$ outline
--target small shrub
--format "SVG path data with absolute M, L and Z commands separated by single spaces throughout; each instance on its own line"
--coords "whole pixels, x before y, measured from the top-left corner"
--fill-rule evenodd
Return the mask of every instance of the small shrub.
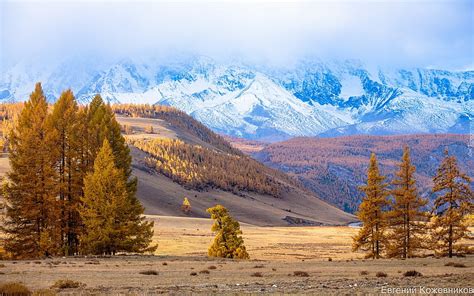
M 333 261 L 331 257 L 329 257 L 328 260 L 329 262 Z
M 42 262 L 40 261 L 35 261 L 34 264 L 42 264 Z
M 363 270 L 365 271 L 361 271 L 360 274 L 361 275 L 368 275 L 369 273 L 370 272 Z
M 83 287 L 86 285 L 83 283 L 79 282 L 68 279 L 59 279 L 61 280 L 57 280 L 51 287 L 53 289 L 59 289 L 78 288 Z
M 260 272 L 255 272 L 250 275 L 253 277 L 263 277 L 263 274 Z
M 255 265 L 254 268 L 264 268 L 264 265 Z
M 419 272 L 415 270 L 411 270 L 406 272 L 403 274 L 405 277 L 418 277 L 423 275 Z
M 465 268 L 466 266 L 465 264 L 452 262 L 449 262 L 444 265 L 447 266 L 448 266 L 460 268 Z
M 202 270 L 198 273 L 203 274 L 210 274 L 209 270 L 205 269 L 206 270 Z
M 5 264 L 0 264 L 0 268 L 4 268 L 5 266 Z
M 167 266 L 169 264 L 167 262 L 163 262 L 162 264 L 163 266 Z
M 272 271 L 276 271 L 277 269 L 276 268 L 272 268 Z
M 387 277 L 387 274 L 383 272 L 377 272 L 376 275 L 376 277 Z
M 301 271 L 294 271 L 294 276 L 305 277 L 309 277 L 309 274 L 307 272 Z
M 217 267 L 213 265 L 212 265 L 208 267 L 209 270 L 213 270 L 217 269 Z
M 144 271 L 140 271 L 139 274 L 146 275 L 158 275 L 159 273 L 157 271 L 153 270 L 146 270 Z
M 31 295 L 31 291 L 25 286 L 21 283 L 17 282 L 8 282 L 10 283 L 5 283 L 1 285 L 0 286 L 0 295 L 9 295 L 22 296 Z
M 197 273 L 195 272 L 191 272 L 190 275 L 193 276 L 197 276 Z

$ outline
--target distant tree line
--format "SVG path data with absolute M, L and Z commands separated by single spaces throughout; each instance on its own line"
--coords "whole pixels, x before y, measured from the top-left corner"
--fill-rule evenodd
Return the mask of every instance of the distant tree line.
M 275 171 L 266 167 L 247 156 L 230 154 L 216 151 L 196 145 L 191 145 L 176 139 L 137 139 L 129 138 L 127 142 L 150 155 L 146 159 L 146 164 L 160 173 L 170 178 L 174 181 L 186 187 L 198 190 L 204 190 L 210 188 L 216 188 L 237 193 L 244 191 L 250 191 L 279 197 L 286 189 L 287 185 L 283 184 L 274 177 Z
M 397 163 L 403 153 L 403 145 L 409 145 L 413 163 L 416 167 L 417 186 L 422 196 L 430 198 L 430 202 L 435 197 L 431 194 L 432 178 L 436 173 L 438 164 L 443 158 L 443 147 L 450 147 L 450 154 L 458 156 L 460 168 L 472 175 L 474 164 L 474 158 L 468 157 L 469 141 L 469 135 L 453 134 L 424 134 L 417 135 L 377 136 L 358 135 L 333 138 L 314 138 L 302 137 L 268 145 L 260 152 L 256 153 L 256 158 L 266 164 L 296 176 L 304 185 L 326 201 L 350 213 L 355 213 L 362 199 L 362 193 L 357 187 L 365 182 L 367 165 L 371 152 L 376 152 L 381 172 L 385 174 L 387 178 L 393 178 Z
M 71 90 L 64 91 L 54 105 L 50 108 L 46 100 L 40 83 L 38 82 L 28 101 L 24 103 L 7 136 L 11 168 L 7 175 L 3 193 L 6 216 L 0 229 L 6 234 L 2 240 L 2 245 L 6 252 L 16 258 L 31 258 L 54 255 L 93 254 L 114 254 L 118 252 L 140 252 L 153 251 L 157 246 L 150 246 L 153 233 L 153 223 L 145 221 L 142 215 L 144 210 L 136 196 L 137 180 L 131 176 L 131 160 L 130 151 L 121 133 L 119 125 L 110 106 L 105 104 L 98 94 L 88 106 L 79 106 Z M 7 109 L 6 115 L 11 117 Z
M 191 134 L 194 135 L 203 141 L 215 147 L 223 152 L 239 155 L 243 153 L 232 147 L 224 138 L 210 130 L 210 129 L 184 112 L 175 108 L 167 106 L 159 105 L 135 104 L 115 104 L 111 106 L 113 111 L 118 115 L 134 117 L 161 119 L 173 126 Z
M 474 196 L 470 186 L 471 179 L 459 170 L 456 158 L 445 151 L 445 156 L 434 178 L 432 191 L 436 196 L 433 209 L 430 213 L 423 210 L 429 201 L 419 196 L 414 175 L 416 169 L 411 163 L 409 147 L 405 147 L 402 160 L 391 184 L 392 189 L 388 189 L 389 184 L 385 182 L 386 177 L 380 174 L 375 153 L 371 155 L 367 178 L 367 184 L 359 188 L 364 194 L 363 200 L 359 207 L 357 215 L 362 223 L 361 229 L 353 239 L 353 251 L 364 250 L 367 257 L 376 259 L 385 256 L 391 258 L 408 258 L 423 255 L 423 250 L 433 250 L 437 256 L 450 256 L 473 252 L 463 241 L 470 239 L 468 228 L 468 217 L 473 211 L 473 202 Z

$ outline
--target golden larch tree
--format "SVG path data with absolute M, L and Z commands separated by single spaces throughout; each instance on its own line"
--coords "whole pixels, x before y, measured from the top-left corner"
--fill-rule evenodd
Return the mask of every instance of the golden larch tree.
M 16 258 L 31 258 L 59 254 L 61 245 L 61 232 L 59 206 L 57 201 L 58 191 L 58 175 L 55 169 L 55 163 L 58 153 L 58 148 L 55 144 L 58 136 L 48 123 L 48 105 L 40 83 L 36 83 L 35 89 L 31 94 L 9 136 L 10 143 L 9 156 L 11 168 L 8 174 L 8 182 L 5 187 L 4 196 L 6 200 L 6 221 L 2 227 L 7 236 L 3 247 Z
M 60 97 L 53 106 L 53 111 L 49 119 L 50 124 L 58 136 L 55 145 L 60 152 L 57 154 L 56 165 L 58 173 L 59 199 L 61 214 L 61 235 L 63 242 L 64 255 L 71 255 L 77 252 L 79 243 L 78 239 L 81 226 L 80 218 L 77 210 L 82 192 L 84 173 L 81 166 L 82 152 L 81 118 L 79 116 L 79 109 L 74 96 L 71 90 L 67 90 L 62 93 Z
M 182 210 L 184 214 L 188 215 L 190 213 L 191 209 L 191 205 L 187 197 L 185 197 L 183 201 L 183 203 L 181 207 L 181 211 Z
M 249 255 L 246 250 L 243 239 L 241 235 L 242 233 L 239 222 L 236 220 L 229 214 L 227 209 L 221 205 L 217 205 L 206 210 L 214 221 L 211 230 L 216 233 L 216 235 L 213 242 L 208 250 L 208 255 L 212 257 L 217 257 L 241 259 L 249 259 Z
M 119 252 L 132 252 L 136 253 L 153 252 L 157 247 L 151 244 L 153 233 L 153 222 L 147 222 L 143 216 L 144 209 L 140 204 L 136 204 L 130 199 L 123 173 L 115 164 L 112 147 L 105 138 L 94 164 L 94 170 L 85 177 L 84 184 L 84 196 L 81 200 L 82 204 L 79 211 L 85 227 L 84 232 L 81 236 L 81 252 L 85 254 L 115 254 Z
M 380 174 L 376 156 L 373 152 L 370 158 L 370 162 L 368 170 L 367 184 L 359 188 L 365 195 L 357 213 L 357 216 L 363 224 L 359 232 L 353 239 L 353 251 L 363 250 L 367 252 L 366 257 L 376 259 L 380 258 L 386 246 L 386 238 L 385 234 L 386 226 L 386 217 L 384 209 L 388 204 L 387 198 L 388 194 L 387 185 L 384 181 L 385 177 Z
M 424 246 L 423 242 L 426 234 L 426 229 L 425 225 L 427 214 L 423 211 L 423 207 L 427 204 L 427 200 L 419 196 L 414 175 L 415 171 L 415 167 L 411 163 L 409 147 L 405 146 L 401 162 L 399 165 L 399 169 L 391 183 L 393 188 L 391 192 L 393 199 L 391 202 L 391 209 L 387 214 L 390 232 L 387 249 L 387 257 L 409 258 L 415 256 L 416 252 Z
M 451 257 L 456 253 L 460 253 L 466 251 L 466 246 L 459 243 L 461 240 L 468 237 L 467 218 L 473 211 L 473 193 L 470 187 L 471 178 L 459 170 L 455 156 L 450 156 L 446 149 L 445 157 L 437 171 L 437 173 L 433 180 L 434 186 L 432 190 L 437 197 L 434 203 L 434 209 L 435 215 L 433 218 L 432 229 L 433 247 L 439 254 Z

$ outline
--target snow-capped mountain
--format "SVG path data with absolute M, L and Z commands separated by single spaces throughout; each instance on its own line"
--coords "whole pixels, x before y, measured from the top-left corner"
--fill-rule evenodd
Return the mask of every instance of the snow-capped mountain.
M 186 112 L 218 132 L 236 136 L 274 140 L 296 136 L 368 134 L 439 133 L 468 133 L 474 114 L 474 71 L 456 72 L 425 69 L 372 69 L 357 61 L 339 61 L 325 62 L 313 59 L 303 60 L 291 66 L 281 67 L 246 64 L 240 61 L 218 62 L 206 57 L 190 57 L 165 62 L 124 60 L 107 63 L 68 61 L 40 69 L 20 63 L 2 73 L 0 84 L 0 101 L 15 101 L 27 99 L 36 81 L 42 81 L 47 95 L 52 100 L 58 97 L 61 90 L 72 87 L 80 101 L 87 102 L 98 92 L 109 102 L 160 104 L 174 106 Z

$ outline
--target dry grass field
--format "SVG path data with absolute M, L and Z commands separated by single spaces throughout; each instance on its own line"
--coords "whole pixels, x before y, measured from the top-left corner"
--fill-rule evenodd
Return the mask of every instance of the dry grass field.
M 363 260 L 360 255 L 350 252 L 351 235 L 357 230 L 349 227 L 259 227 L 243 224 L 244 240 L 252 259 L 243 261 L 212 258 L 206 256 L 207 245 L 213 240 L 210 231 L 211 220 L 206 219 L 150 216 L 155 222 L 155 241 L 160 244 L 155 256 L 118 256 L 106 258 L 56 258 L 26 261 L 3 261 L 0 265 L 0 284 L 6 282 L 22 282 L 32 290 L 46 289 L 50 292 L 62 295 L 147 295 L 166 294 L 181 295 L 200 294 L 204 295 L 278 294 L 347 295 L 377 295 L 390 288 L 415 287 L 420 294 L 424 292 L 421 287 L 441 288 L 452 287 L 459 288 L 472 286 L 474 279 L 474 257 L 448 259 L 422 258 L 406 260 Z M 66 279 L 81 283 L 79 288 L 51 288 L 57 281 Z M 414 269 L 423 275 L 415 277 L 406 277 L 403 273 Z M 444 266 L 451 262 L 466 267 Z M 386 277 L 377 276 L 381 271 Z
M 260 227 L 242 223 L 241 227 L 246 247 L 252 259 L 263 260 L 273 260 L 298 261 L 311 259 L 320 260 L 336 259 L 340 260 L 355 259 L 362 256 L 351 252 L 351 237 L 356 233 L 357 229 L 345 226 L 323 227 Z M 147 217 L 155 222 L 155 241 L 160 245 L 155 255 L 180 256 L 207 256 L 207 248 L 214 238 L 210 230 L 212 224 L 211 219 L 154 216 Z

